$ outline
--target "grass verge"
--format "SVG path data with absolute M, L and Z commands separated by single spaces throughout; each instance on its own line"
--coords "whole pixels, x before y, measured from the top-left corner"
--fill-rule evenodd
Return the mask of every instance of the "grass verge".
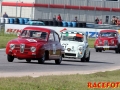
M 0 32 L 0 48 L 5 48 L 8 41 L 17 37 L 16 35 L 12 34 L 5 34 L 2 32 Z
M 64 75 L 60 76 L 56 75 L 55 77 L 55 75 L 49 76 L 43 76 L 35 78 L 29 77 L 30 76 L 22 77 L 16 77 L 4 78 L 0 78 L 0 90 L 115 90 L 120 90 L 120 80 L 119 76 L 120 74 L 120 70 L 116 70 L 116 71 L 99 72 L 97 73 L 85 75 L 81 75 L 77 74 L 73 75 Z M 93 86 L 94 81 L 96 83 L 100 82 L 104 83 L 103 82 L 109 83 L 109 88 L 104 88 L 108 86 L 104 85 L 106 86 L 100 85 L 101 88 L 97 88 L 97 89 L 96 88 L 92 89 L 88 88 L 88 82 L 91 82 Z M 116 86 L 113 85 L 111 88 L 110 83 L 117 83 L 115 82 L 119 82 L 119 83 L 118 87 L 114 88 L 112 88 Z

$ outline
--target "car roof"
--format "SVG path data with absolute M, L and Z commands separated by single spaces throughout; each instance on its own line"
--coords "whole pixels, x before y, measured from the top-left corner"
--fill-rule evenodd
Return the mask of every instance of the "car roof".
M 53 31 L 55 31 L 47 28 L 37 27 L 25 27 L 24 30 L 32 30 L 43 31 L 51 33 L 49 32 Z
M 99 32 L 118 32 L 115 30 L 102 30 Z
M 74 33 L 81 33 L 85 35 L 86 33 L 82 31 L 74 30 L 66 30 L 61 33 L 63 33 L 67 32 Z

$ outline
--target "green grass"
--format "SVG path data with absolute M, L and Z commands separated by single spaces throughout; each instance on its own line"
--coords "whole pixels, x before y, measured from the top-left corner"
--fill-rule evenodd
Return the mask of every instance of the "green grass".
M 43 76 L 35 78 L 29 77 L 30 76 L 22 77 L 16 77 L 4 78 L 0 78 L 0 90 L 120 90 L 120 85 L 119 83 L 119 88 L 114 88 L 116 89 L 111 88 L 105 89 L 89 89 L 87 85 L 88 85 L 88 82 L 94 83 L 94 82 L 98 83 L 99 82 L 120 82 L 120 70 L 116 70 L 118 71 L 111 71 L 95 73 L 96 74 L 81 75 L 77 74 L 73 75 L 65 75 L 57 76 L 59 75 Z
M 8 41 L 17 37 L 17 35 L 11 34 L 4 34 L 4 32 L 2 31 L 0 31 L 0 48 L 5 48 Z
M 94 46 L 95 38 L 89 38 L 88 40 L 89 46 L 90 48 L 94 48 Z

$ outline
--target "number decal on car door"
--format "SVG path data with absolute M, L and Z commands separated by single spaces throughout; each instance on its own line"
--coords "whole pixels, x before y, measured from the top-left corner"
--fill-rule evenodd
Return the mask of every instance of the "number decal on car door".
M 56 54 L 56 47 L 54 43 L 53 46 L 53 54 Z

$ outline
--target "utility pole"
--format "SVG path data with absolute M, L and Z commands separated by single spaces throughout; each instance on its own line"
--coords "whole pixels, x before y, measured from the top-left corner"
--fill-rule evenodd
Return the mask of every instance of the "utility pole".
M 0 0 L 0 31 L 1 29 L 1 23 L 2 11 L 2 0 Z

